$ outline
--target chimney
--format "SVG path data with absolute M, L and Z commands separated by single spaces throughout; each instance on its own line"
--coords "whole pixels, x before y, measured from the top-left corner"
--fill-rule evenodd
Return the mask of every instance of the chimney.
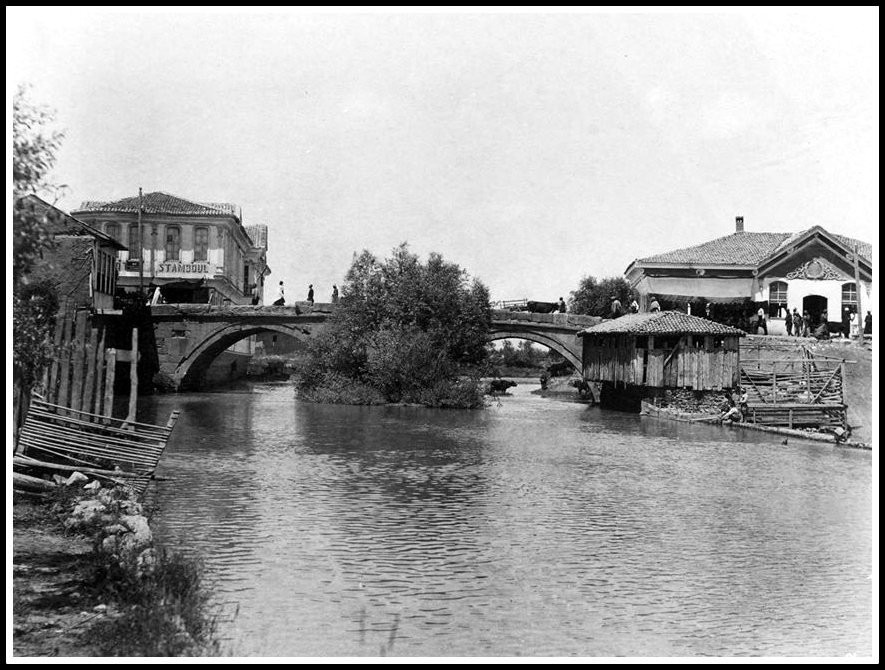
M 742 216 L 737 216 L 735 220 L 735 232 L 740 233 L 744 232 L 744 220 Z

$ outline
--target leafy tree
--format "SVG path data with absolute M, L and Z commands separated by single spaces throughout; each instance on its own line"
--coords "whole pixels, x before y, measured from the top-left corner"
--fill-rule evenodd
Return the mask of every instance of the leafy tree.
M 33 104 L 27 98 L 27 86 L 19 85 L 13 100 L 13 193 L 16 204 L 21 197 L 30 193 L 45 193 L 55 191 L 64 187 L 50 184 L 46 177 L 56 161 L 56 154 L 64 134 L 50 127 L 54 119 L 54 113 L 44 107 Z M 14 211 L 14 235 L 14 283 L 26 281 L 35 261 L 42 255 L 43 250 L 52 247 L 52 238 L 47 229 L 47 223 L 42 216 L 25 207 L 15 206 Z
M 569 300 L 569 311 L 576 314 L 581 314 L 607 317 L 611 315 L 611 296 L 617 296 L 626 312 L 632 299 L 630 285 L 622 276 L 608 277 L 599 281 L 593 276 L 585 276 L 581 281 L 577 290 L 571 292 Z
M 432 252 L 424 264 L 402 244 L 383 262 L 367 251 L 355 256 L 342 287 L 339 309 L 329 321 L 323 335 L 311 343 L 307 364 L 299 382 L 302 393 L 309 398 L 347 397 L 347 392 L 327 394 L 329 383 L 353 384 L 363 397 L 371 397 L 370 388 L 391 402 L 419 402 L 433 406 L 449 404 L 447 393 L 465 394 L 465 387 L 458 378 L 467 370 L 476 371 L 486 360 L 488 353 L 486 342 L 491 320 L 488 290 L 480 281 L 470 280 L 459 266 Z M 468 405 L 482 401 L 467 394 L 471 399 Z
M 14 354 L 13 359 L 14 383 L 19 393 L 27 395 L 52 355 L 51 335 L 58 306 L 58 298 L 55 284 L 49 279 L 34 281 L 29 275 L 45 250 L 52 248 L 53 240 L 48 230 L 48 216 L 23 205 L 21 197 L 30 193 L 45 194 L 57 188 L 47 181 L 47 175 L 54 164 L 63 134 L 50 128 L 54 117 L 52 112 L 28 101 L 26 86 L 19 86 L 13 101 L 13 240 L 13 318 Z

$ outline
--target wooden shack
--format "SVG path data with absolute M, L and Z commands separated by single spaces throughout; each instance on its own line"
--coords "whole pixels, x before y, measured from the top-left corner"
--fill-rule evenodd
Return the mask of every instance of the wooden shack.
M 577 334 L 583 339 L 582 355 L 583 377 L 588 380 L 623 386 L 664 388 L 690 388 L 698 391 L 727 389 L 739 385 L 740 375 L 739 340 L 745 333 L 739 329 L 676 311 L 663 311 L 646 313 L 630 314 L 588 328 Z

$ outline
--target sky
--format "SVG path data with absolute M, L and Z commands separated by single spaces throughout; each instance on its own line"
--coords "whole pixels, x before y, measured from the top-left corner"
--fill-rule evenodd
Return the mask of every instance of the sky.
M 730 234 L 740 214 L 748 231 L 800 231 L 813 225 L 878 244 L 879 125 L 878 8 L 764 10 L 600 11 L 390 12 L 237 10 L 7 9 L 7 133 L 13 90 L 19 81 L 31 84 L 30 99 L 55 109 L 56 123 L 66 134 L 51 178 L 67 186 L 58 204 L 69 211 L 85 200 L 111 200 L 159 190 L 199 202 L 232 202 L 242 207 L 244 224 L 267 224 L 269 231 L 268 299 L 281 279 L 296 298 L 313 283 L 318 301 L 328 300 L 333 283 L 341 285 L 354 253 L 367 249 L 382 258 L 403 241 L 422 257 L 435 250 L 487 284 L 493 299 L 555 300 L 576 289 L 582 277 L 621 275 L 632 260 Z

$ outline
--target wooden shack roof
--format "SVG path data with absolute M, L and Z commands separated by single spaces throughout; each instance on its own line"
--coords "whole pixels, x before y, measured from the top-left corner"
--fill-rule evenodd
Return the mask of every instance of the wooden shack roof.
M 577 335 L 590 337 L 622 334 L 639 335 L 679 335 L 683 334 L 706 335 L 745 336 L 745 331 L 702 318 L 676 311 L 659 311 L 661 312 L 631 313 L 599 324 L 580 331 Z

